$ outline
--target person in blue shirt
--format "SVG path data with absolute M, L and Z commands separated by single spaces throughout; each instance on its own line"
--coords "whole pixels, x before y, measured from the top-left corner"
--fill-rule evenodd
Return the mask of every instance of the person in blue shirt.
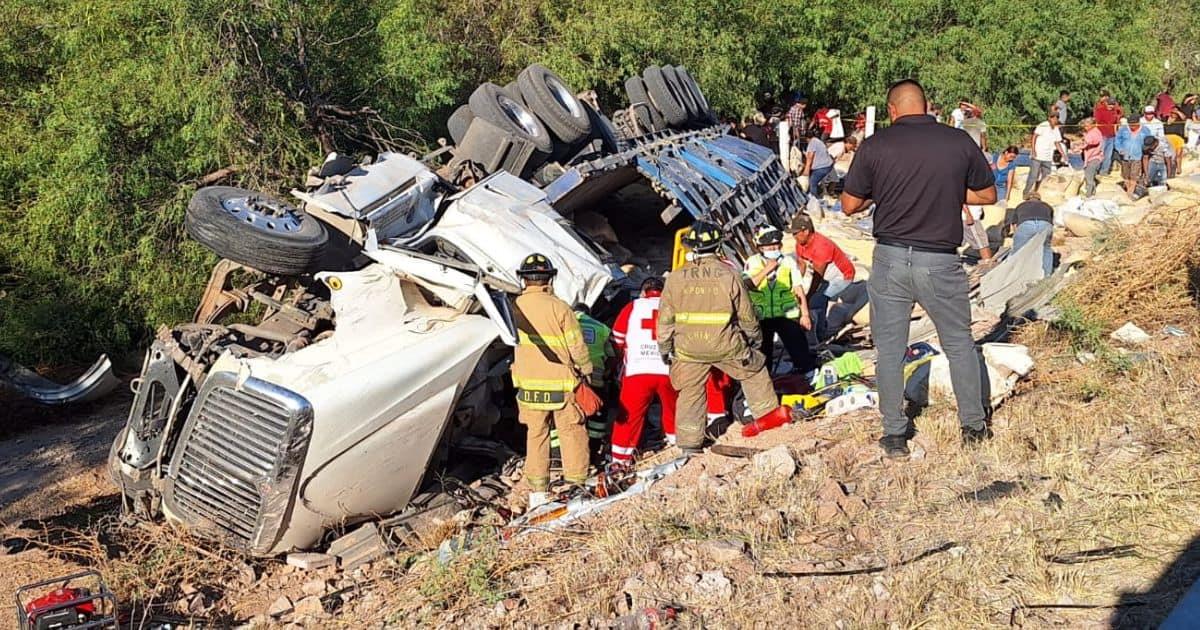
M 1126 118 L 1121 118 L 1116 136 L 1115 149 L 1120 157 L 1121 172 L 1126 191 L 1130 196 L 1134 195 L 1136 188 L 1144 176 L 1142 160 L 1143 149 L 1145 138 L 1153 137 L 1153 133 L 1146 125 L 1138 125 L 1137 130 L 1132 130 Z
M 1020 150 L 1016 145 L 1010 145 L 1001 153 L 997 155 L 993 168 L 995 175 L 995 183 L 997 190 L 997 203 L 1007 207 L 1007 202 L 1010 194 L 1015 185 L 1015 176 L 1016 163 Z

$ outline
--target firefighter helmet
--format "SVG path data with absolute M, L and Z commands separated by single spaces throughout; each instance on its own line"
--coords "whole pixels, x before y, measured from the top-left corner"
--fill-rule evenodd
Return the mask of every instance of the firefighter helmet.
M 706 253 L 715 251 L 720 247 L 723 236 L 720 227 L 712 223 L 702 220 L 694 222 L 690 229 L 683 239 L 685 245 L 697 253 Z
M 783 239 L 783 233 L 778 229 L 771 226 L 765 226 L 757 231 L 755 237 L 755 241 L 758 246 L 775 245 L 781 244 Z
M 518 276 L 543 276 L 547 277 L 554 276 L 557 272 L 550 260 L 545 256 L 537 252 L 526 257 L 522 262 L 517 271 Z

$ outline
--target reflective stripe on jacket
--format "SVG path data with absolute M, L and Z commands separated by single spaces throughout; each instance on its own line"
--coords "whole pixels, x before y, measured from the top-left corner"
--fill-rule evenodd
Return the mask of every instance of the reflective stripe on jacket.
M 578 376 L 589 376 L 593 368 L 576 315 L 567 304 L 553 294 L 550 286 L 530 286 L 514 300 L 514 317 L 518 333 L 518 345 L 514 352 L 512 379 L 516 388 L 538 392 L 572 392 L 578 383 Z M 523 403 L 518 395 L 518 404 L 532 408 L 552 408 L 541 404 Z
M 698 257 L 668 276 L 660 301 L 657 327 L 659 347 L 662 353 L 673 353 L 680 361 L 705 363 L 744 357 L 751 344 L 756 347 L 760 342 L 760 330 L 757 317 L 739 273 L 722 259 L 710 255 Z

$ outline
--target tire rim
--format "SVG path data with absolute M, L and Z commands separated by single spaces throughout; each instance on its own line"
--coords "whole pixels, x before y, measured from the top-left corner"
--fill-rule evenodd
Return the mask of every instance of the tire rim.
M 581 106 L 578 100 L 570 90 L 563 84 L 552 77 L 546 76 L 546 83 L 549 88 L 552 95 L 559 104 L 570 113 L 573 118 L 581 119 L 586 115 Z
M 525 108 L 515 101 L 503 94 L 497 94 L 497 101 L 504 113 L 518 128 L 529 136 L 535 138 L 540 136 L 540 132 L 537 121 L 533 117 Z
M 254 197 L 236 197 L 222 200 L 222 206 L 225 211 L 241 222 L 248 224 L 255 229 L 270 233 L 295 233 L 301 230 L 301 219 L 291 207 L 273 200 Z

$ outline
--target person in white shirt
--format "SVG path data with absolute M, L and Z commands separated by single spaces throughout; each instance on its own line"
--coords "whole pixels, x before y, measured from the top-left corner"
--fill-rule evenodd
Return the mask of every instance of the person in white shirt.
M 1186 146 L 1189 151 L 1193 153 L 1200 152 L 1200 106 L 1193 111 L 1191 117 L 1185 124 Z
M 956 128 L 961 129 L 967 116 L 967 112 L 971 110 L 973 106 L 968 102 L 964 101 L 960 101 L 958 107 L 951 111 L 951 124 Z
M 1158 119 L 1154 106 L 1145 106 L 1143 116 L 1138 122 L 1149 129 L 1154 137 L 1158 138 L 1161 142 L 1165 142 L 1165 131 L 1163 122 Z
M 671 444 L 675 442 L 675 414 L 677 394 L 670 381 L 669 368 L 663 361 L 657 342 L 657 320 L 660 298 L 664 284 L 661 278 L 651 277 L 642 282 L 640 296 L 625 306 L 612 326 L 612 337 L 614 345 L 622 357 L 622 372 L 619 399 L 619 414 L 612 427 L 612 458 L 615 463 L 631 463 L 641 439 L 646 414 L 655 397 L 660 400 L 662 426 L 667 442 Z
M 1048 113 L 1047 120 L 1041 123 L 1034 129 L 1030 142 L 1032 150 L 1030 170 L 1024 190 L 1025 194 L 1038 190 L 1041 182 L 1044 177 L 1052 172 L 1054 155 L 1056 149 L 1060 151 L 1065 158 L 1067 150 L 1062 138 L 1057 111 L 1052 110 Z

